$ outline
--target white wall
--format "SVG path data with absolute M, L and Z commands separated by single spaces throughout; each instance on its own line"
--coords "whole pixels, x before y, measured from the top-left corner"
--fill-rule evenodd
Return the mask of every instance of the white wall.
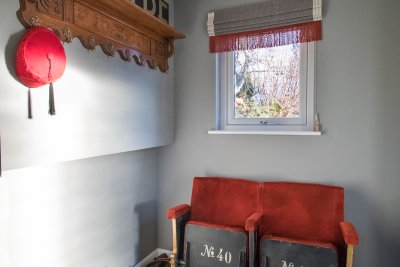
M 86 51 L 78 39 L 74 39 L 72 44 L 65 44 L 67 59 L 66 71 L 63 77 L 55 83 L 55 98 L 57 115 L 52 117 L 48 115 L 48 86 L 32 90 L 34 120 L 27 120 L 27 89 L 15 79 L 14 65 L 16 48 L 24 30 L 15 13 L 19 8 L 19 1 L 6 0 L 0 11 L 3 21 L 0 27 L 0 50 L 5 57 L 0 63 L 0 130 L 2 141 L 3 168 L 7 170 L 45 163 L 77 159 L 167 145 L 173 143 L 173 68 L 166 74 L 123 61 L 117 55 L 113 58 L 106 56 L 98 46 L 95 52 Z
M 80 160 L 26 168 L 4 172 L 0 182 L 0 267 L 21 267 L 25 266 L 60 267 L 82 266 L 93 267 L 124 267 L 133 266 L 157 247 L 157 161 L 157 149 L 131 152 Z
M 159 247 L 171 248 L 171 225 L 164 215 L 167 208 L 177 204 L 189 202 L 193 176 L 216 175 L 248 178 L 260 181 L 271 180 L 283 180 L 321 183 L 344 186 L 346 191 L 345 200 L 345 217 L 354 223 L 360 234 L 360 243 L 355 252 L 355 266 L 371 267 L 382 266 L 397 266 L 400 247 L 400 211 L 398 207 L 400 183 L 400 127 L 398 106 L 400 101 L 399 48 L 400 38 L 399 34 L 400 18 L 397 13 L 400 8 L 400 2 L 395 0 L 338 0 L 324 1 L 326 15 L 323 22 L 323 40 L 317 44 L 317 106 L 325 134 L 319 137 L 291 136 L 213 136 L 206 134 L 214 125 L 214 78 L 214 56 L 208 53 L 208 39 L 206 29 L 207 12 L 220 8 L 260 1 L 220 0 L 176 0 L 175 5 L 175 25 L 188 36 L 176 47 L 175 66 L 175 119 L 176 143 L 160 151 Z
M 27 89 L 15 79 L 14 66 L 15 50 L 24 30 L 16 16 L 20 2 L 13 0 L 6 0 L 1 3 L 0 48 L 1 56 L 0 67 L 0 128 L 2 147 L 3 175 L 0 179 L 0 267 L 21 267 L 25 266 L 58 267 L 82 266 L 93 267 L 127 267 L 135 264 L 157 247 L 157 215 L 158 149 L 145 149 L 173 143 L 173 61 L 168 75 L 122 61 L 117 57 L 108 59 L 99 48 L 94 52 L 86 51 L 77 40 L 65 45 L 68 62 L 65 75 L 55 84 L 56 106 L 57 115 L 53 117 L 48 116 L 48 88 L 32 89 L 34 120 L 27 120 Z

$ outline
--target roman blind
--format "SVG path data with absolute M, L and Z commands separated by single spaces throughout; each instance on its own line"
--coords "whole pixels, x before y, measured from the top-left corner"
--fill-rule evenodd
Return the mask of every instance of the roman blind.
M 210 52 L 214 53 L 280 46 L 296 43 L 310 42 L 322 39 L 322 0 L 268 0 L 264 2 L 220 10 L 208 13 L 208 20 L 207 24 L 210 41 Z

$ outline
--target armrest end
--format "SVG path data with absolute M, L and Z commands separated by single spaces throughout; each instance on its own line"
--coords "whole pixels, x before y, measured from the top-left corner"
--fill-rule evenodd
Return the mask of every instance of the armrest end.
M 343 236 L 346 244 L 349 245 L 358 245 L 359 240 L 358 238 L 358 234 L 356 230 L 353 225 L 349 222 L 341 222 L 340 225 Z
M 261 222 L 261 219 L 263 215 L 260 213 L 253 213 L 246 221 L 245 230 L 249 232 L 253 232 L 257 229 Z
M 176 206 L 167 210 L 166 215 L 168 219 L 176 219 L 182 216 L 190 211 L 190 206 L 186 204 L 183 204 Z

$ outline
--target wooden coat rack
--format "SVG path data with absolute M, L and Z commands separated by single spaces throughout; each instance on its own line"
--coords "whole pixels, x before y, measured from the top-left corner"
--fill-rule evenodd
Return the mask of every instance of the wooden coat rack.
M 74 37 L 79 38 L 83 46 L 90 50 L 94 50 L 97 45 L 101 47 L 104 53 L 109 56 L 114 56 L 117 51 L 124 61 L 134 61 L 139 65 L 147 64 L 151 69 L 159 68 L 160 72 L 166 72 L 168 68 L 168 60 L 174 53 L 173 41 L 186 36 L 172 27 L 148 13 L 128 0 L 20 0 L 20 8 L 17 12 L 18 19 L 25 27 L 42 26 L 53 29 L 61 41 L 70 43 Z

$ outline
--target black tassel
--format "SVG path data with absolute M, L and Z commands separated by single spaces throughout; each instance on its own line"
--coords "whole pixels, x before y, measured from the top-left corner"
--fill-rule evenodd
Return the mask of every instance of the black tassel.
M 49 90 L 49 114 L 52 116 L 56 114 L 55 107 L 54 92 L 53 87 L 53 83 L 50 83 Z
M 32 113 L 31 97 L 31 91 L 29 87 L 28 94 L 28 119 L 32 119 L 33 118 Z

